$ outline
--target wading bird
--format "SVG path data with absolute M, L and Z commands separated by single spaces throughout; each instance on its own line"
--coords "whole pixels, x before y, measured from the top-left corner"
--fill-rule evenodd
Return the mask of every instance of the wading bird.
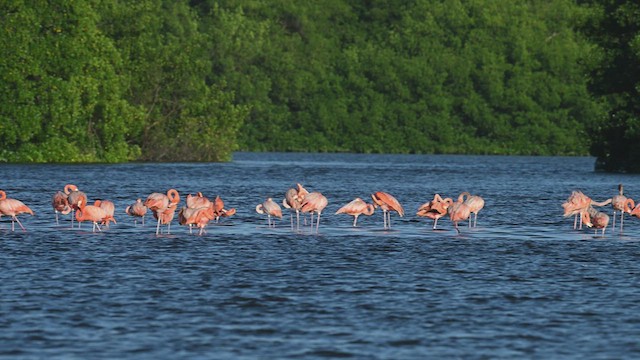
M 27 206 L 19 200 L 6 197 L 6 191 L 0 190 L 0 216 L 11 216 L 11 231 L 15 231 L 15 227 L 14 223 L 17 222 L 24 232 L 26 229 L 22 224 L 16 216 L 25 213 L 32 215 L 35 213 Z
M 388 229 L 391 227 L 390 216 L 390 212 L 394 211 L 398 212 L 399 216 L 402 217 L 404 216 L 404 212 L 403 208 L 396 198 L 389 194 L 385 192 L 380 191 L 372 194 L 371 196 L 373 200 L 374 207 L 380 207 L 383 212 L 383 219 L 384 229 Z

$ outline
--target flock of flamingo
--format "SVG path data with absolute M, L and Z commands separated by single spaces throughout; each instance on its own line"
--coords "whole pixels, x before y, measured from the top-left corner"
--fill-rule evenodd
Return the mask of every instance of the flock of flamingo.
M 224 201 L 218 196 L 212 201 L 199 192 L 194 195 L 188 193 L 184 206 L 178 211 L 180 196 L 177 190 L 171 189 L 165 193 L 152 193 L 143 201 L 139 199 L 125 209 L 125 213 L 134 218 L 134 225 L 140 218 L 144 226 L 144 218 L 149 211 L 157 221 L 156 234 L 161 234 L 161 226 L 166 225 L 169 234 L 171 223 L 177 211 L 179 224 L 188 226 L 191 234 L 193 226 L 199 229 L 198 235 L 202 235 L 210 221 L 234 215 L 237 209 L 225 209 Z M 574 229 L 582 229 L 582 225 L 595 228 L 596 233 L 601 229 L 603 236 L 609 221 L 609 215 L 594 208 L 612 204 L 614 211 L 613 229 L 615 228 L 616 212 L 620 211 L 620 229 L 622 230 L 625 212 L 640 218 L 640 204 L 636 207 L 633 200 L 624 196 L 622 184 L 619 184 L 619 194 L 602 202 L 596 202 L 580 191 L 573 191 L 569 197 L 562 205 L 565 217 L 574 216 Z M 76 219 L 79 228 L 82 222 L 91 222 L 93 226 L 92 232 L 102 231 L 101 226 L 109 227 L 110 222 L 116 223 L 114 202 L 107 200 L 95 200 L 93 205 L 89 205 L 87 195 L 72 184 L 67 184 L 62 191 L 57 191 L 51 198 L 57 224 L 59 220 L 58 214 L 71 214 L 72 228 Z M 439 219 L 448 215 L 456 231 L 461 233 L 457 223 L 468 220 L 468 226 L 476 227 L 478 212 L 484 208 L 485 202 L 482 197 L 463 191 L 455 201 L 451 198 L 443 198 L 437 193 L 431 201 L 421 205 L 415 215 L 432 219 L 434 231 Z M 315 231 L 318 232 L 321 214 L 328 204 L 327 198 L 319 192 L 308 192 L 299 182 L 296 187 L 288 189 L 282 201 L 282 206 L 290 211 L 291 228 L 300 230 L 300 215 L 310 213 L 312 230 L 314 226 L 314 213 L 317 217 L 315 223 Z M 402 206 L 395 197 L 385 192 L 379 191 L 371 194 L 372 204 L 357 198 L 337 210 L 335 214 L 346 214 L 354 217 L 353 226 L 357 226 L 358 217 L 362 215 L 371 216 L 378 207 L 383 211 L 383 229 L 391 228 L 391 212 L 396 211 L 401 218 L 405 214 Z M 0 216 L 11 216 L 11 231 L 15 231 L 15 222 L 26 231 L 17 216 L 21 214 L 35 215 L 33 211 L 19 200 L 8 198 L 5 191 L 0 190 Z M 268 227 L 275 227 L 275 218 L 282 219 L 283 215 L 281 206 L 271 198 L 256 206 L 256 212 L 267 216 Z M 294 212 L 296 221 L 294 226 Z
M 194 195 L 188 193 L 184 206 L 178 211 L 180 196 L 177 190 L 171 189 L 165 193 L 152 193 L 143 201 L 139 199 L 125 209 L 125 213 L 134 218 L 134 225 L 140 218 L 144 226 L 144 218 L 149 211 L 157 221 L 155 234 L 160 234 L 162 225 L 167 225 L 167 233 L 170 233 L 170 226 L 177 211 L 179 224 L 189 226 L 191 233 L 193 227 L 199 228 L 199 236 L 205 233 L 205 227 L 214 219 L 216 223 L 222 218 L 236 214 L 236 209 L 225 209 L 224 201 L 218 196 L 212 201 L 199 192 Z M 91 222 L 93 226 L 92 232 L 101 231 L 103 226 L 108 228 L 111 222 L 116 223 L 114 202 L 107 200 L 95 200 L 93 204 L 89 204 L 87 195 L 72 184 L 67 184 L 62 191 L 58 191 L 53 195 L 51 204 L 55 213 L 56 223 L 59 224 L 59 214 L 71 214 L 72 228 L 76 220 L 79 226 L 84 222 Z M 484 199 L 464 191 L 455 202 L 450 198 L 443 198 L 437 193 L 431 201 L 420 206 L 416 215 L 434 220 L 433 228 L 436 229 L 438 219 L 448 214 L 457 232 L 459 232 L 458 223 L 469 219 L 471 214 L 475 214 L 474 227 L 477 222 L 477 214 L 484 206 Z M 296 219 L 295 229 L 300 230 L 300 215 L 309 213 L 313 230 L 315 214 L 315 232 L 319 229 L 321 214 L 328 204 L 327 198 L 319 192 L 309 192 L 300 183 L 286 192 L 281 205 L 290 211 L 291 228 L 294 229 L 294 212 Z M 391 212 L 396 211 L 401 218 L 405 213 L 403 207 L 393 195 L 380 191 L 371 194 L 372 202 L 368 203 L 359 197 L 340 208 L 335 214 L 346 214 L 354 217 L 353 226 L 357 226 L 358 217 L 362 215 L 371 216 L 377 208 L 382 209 L 384 230 L 391 227 Z M 33 211 L 20 200 L 8 198 L 5 191 L 0 190 L 0 217 L 5 216 L 11 217 L 11 231 L 15 231 L 15 222 L 26 231 L 17 216 L 21 214 L 35 215 Z M 271 198 L 256 206 L 256 212 L 267 216 L 268 227 L 275 227 L 275 218 L 283 219 L 282 206 Z
M 618 189 L 619 193 L 610 198 L 600 202 L 595 201 L 580 191 L 573 191 L 566 201 L 561 205 L 564 209 L 564 217 L 574 216 L 574 229 L 582 229 L 583 224 L 590 228 L 594 227 L 596 235 L 600 229 L 603 236 L 609 223 L 610 218 L 607 214 L 594 208 L 594 206 L 601 207 L 611 204 L 613 211 L 613 220 L 612 229 L 615 229 L 615 225 L 618 211 L 620 212 L 620 229 L 622 232 L 624 221 L 624 214 L 628 213 L 632 216 L 640 217 L 640 204 L 636 205 L 633 199 L 626 197 L 623 193 L 624 189 L 622 184 L 618 184 Z

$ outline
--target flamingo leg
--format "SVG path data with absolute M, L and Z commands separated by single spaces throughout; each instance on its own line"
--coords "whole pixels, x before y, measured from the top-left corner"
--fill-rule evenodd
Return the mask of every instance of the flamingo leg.
M 356 227 L 357 225 L 357 223 L 358 215 L 356 215 L 355 214 L 354 219 L 353 227 Z
M 434 221 L 433 230 L 436 230 L 438 218 L 435 218 Z
M 169 236 L 170 232 L 170 221 L 167 225 L 167 233 Z
M 318 233 L 319 229 L 320 218 L 321 212 L 319 212 L 317 218 L 316 230 L 316 234 Z
M 59 211 L 55 211 L 56 225 L 59 225 L 58 212 Z
M 15 215 L 13 217 L 15 220 L 19 225 L 22 229 L 24 231 L 26 231 L 26 229 Z

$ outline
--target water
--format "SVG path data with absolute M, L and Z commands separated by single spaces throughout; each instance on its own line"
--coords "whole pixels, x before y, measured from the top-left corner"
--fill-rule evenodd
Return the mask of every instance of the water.
M 625 195 L 635 197 L 640 191 L 640 176 L 594 173 L 592 158 L 275 154 L 238 153 L 230 164 L 0 165 L 1 188 L 34 209 L 36 217 L 21 216 L 28 231 L 10 232 L 6 217 L 0 225 L 0 356 L 14 358 L 226 358 L 230 359 L 277 358 L 311 359 L 334 358 L 391 359 L 454 358 L 475 359 L 528 358 L 636 358 L 640 357 L 640 220 L 626 217 L 624 233 L 608 229 L 604 236 L 572 229 L 573 219 L 563 218 L 561 204 L 575 188 L 601 201 L 617 193 L 617 183 L 625 183 Z M 239 212 L 197 237 L 175 222 L 170 235 L 157 236 L 151 219 L 145 227 L 136 226 L 123 212 L 127 205 L 154 192 L 164 192 L 171 187 L 179 190 L 182 196 L 199 191 L 212 198 L 219 195 Z M 286 217 L 272 230 L 254 208 L 268 196 L 278 200 L 298 181 L 310 191 L 321 191 L 329 200 L 317 235 L 308 230 L 292 232 Z M 49 197 L 67 183 L 75 183 L 92 199 L 102 198 L 115 201 L 117 224 L 102 233 L 91 233 L 90 225 L 71 230 L 68 216 L 56 227 Z M 456 234 L 447 218 L 440 219 L 438 232 L 431 230 L 431 220 L 415 217 L 416 209 L 436 193 L 454 197 L 464 190 L 485 197 L 486 205 L 478 217 L 478 227 Z M 379 189 L 394 194 L 407 210 L 404 219 L 392 214 L 392 230 L 382 230 L 382 213 L 359 217 L 359 228 L 351 228 L 352 217 L 332 213 L 357 196 L 367 200 Z

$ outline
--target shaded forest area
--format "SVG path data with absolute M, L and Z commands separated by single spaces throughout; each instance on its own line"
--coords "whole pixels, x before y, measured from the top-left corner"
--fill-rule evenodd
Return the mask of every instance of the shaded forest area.
M 418 0 L 414 1 L 384 0 L 297 2 L 287 0 L 121 1 L 16 1 L 0 5 L 0 161 L 24 162 L 221 161 L 229 160 L 234 150 L 269 151 L 555 155 L 596 155 L 600 168 L 613 171 L 640 171 L 633 159 L 640 151 L 639 100 L 640 6 L 631 1 L 597 0 L 535 0 L 511 2 L 496 0 Z

